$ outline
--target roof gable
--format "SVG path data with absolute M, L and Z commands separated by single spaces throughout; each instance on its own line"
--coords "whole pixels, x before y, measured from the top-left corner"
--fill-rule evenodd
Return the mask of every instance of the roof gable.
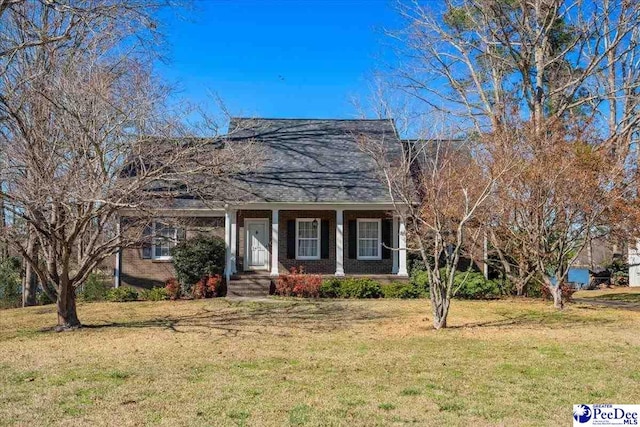
M 379 178 L 373 160 L 358 148 L 358 138 L 363 136 L 387 143 L 391 154 L 401 156 L 401 146 L 393 122 L 389 120 L 274 119 L 257 119 L 235 118 L 230 123 L 230 139 L 236 141 L 253 140 L 261 146 L 262 166 L 257 170 L 234 177 L 234 182 L 245 201 L 278 202 L 387 203 L 391 201 L 387 187 Z

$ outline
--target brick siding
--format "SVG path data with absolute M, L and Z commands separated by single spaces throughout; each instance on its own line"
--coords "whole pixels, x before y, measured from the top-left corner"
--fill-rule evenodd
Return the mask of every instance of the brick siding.
M 373 275 L 384 274 L 391 274 L 393 266 L 393 260 L 392 255 L 389 259 L 373 260 L 361 260 L 349 258 L 349 235 L 357 230 L 349 230 L 349 221 L 354 221 L 360 218 L 378 218 L 382 219 L 391 217 L 386 211 L 344 211 L 344 268 L 345 274 L 369 274 Z
M 309 210 L 279 210 L 279 270 L 281 274 L 285 273 L 293 267 L 303 267 L 306 272 L 318 274 L 334 274 L 336 267 L 336 213 L 332 210 L 323 211 Z M 325 259 L 313 260 L 300 260 L 287 258 L 288 221 L 298 218 L 317 218 L 328 221 L 329 229 L 329 257 Z M 345 274 L 365 274 L 378 275 L 391 274 L 393 263 L 392 258 L 379 260 L 367 260 L 349 259 L 348 226 L 348 221 L 360 218 L 391 218 L 387 211 L 344 211 L 344 266 Z M 268 218 L 271 222 L 271 211 L 238 211 L 238 271 L 243 272 L 243 262 L 245 249 L 244 244 L 245 239 L 244 218 Z M 269 251 L 271 247 L 270 236 L 269 237 Z
M 311 210 L 279 210 L 279 270 L 282 275 L 294 267 L 302 267 L 309 273 L 331 275 L 335 273 L 336 263 L 336 213 L 332 210 L 321 211 Z M 316 218 L 327 221 L 329 226 L 329 258 L 314 260 L 300 260 L 287 258 L 288 222 L 297 218 Z M 145 288 L 163 285 L 168 278 L 175 277 L 175 271 L 171 261 L 157 261 L 142 258 L 142 248 L 129 248 L 122 251 L 121 284 Z M 384 211 L 344 211 L 344 274 L 373 275 L 391 275 L 393 262 L 392 258 L 377 260 L 358 260 L 349 258 L 349 233 L 356 230 L 349 230 L 349 221 L 359 218 L 390 218 L 389 213 Z M 224 239 L 224 218 L 218 217 L 192 218 L 181 220 L 186 230 L 186 238 L 192 238 L 200 234 L 216 235 Z M 267 218 L 271 224 L 271 210 L 238 210 L 237 215 L 237 234 L 236 239 L 238 272 L 242 272 L 245 253 L 245 233 L 244 220 L 248 218 Z M 271 250 L 271 233 L 268 231 L 269 251 Z
M 314 210 L 308 211 L 280 210 L 279 215 L 279 269 L 281 274 L 289 271 L 294 267 L 303 267 L 305 272 L 317 274 L 334 274 L 336 267 L 336 216 L 335 211 L 318 211 Z M 289 220 L 294 220 L 297 218 L 317 218 L 321 221 L 328 221 L 329 229 L 329 257 L 325 259 L 311 260 L 306 260 L 288 259 L 287 256 L 288 229 L 287 225 Z
M 142 259 L 142 247 L 123 249 L 122 253 L 121 274 L 121 284 L 142 288 L 150 288 L 159 286 L 163 286 L 167 279 L 175 276 L 175 270 L 171 261 L 146 259 Z M 198 235 L 213 235 L 224 238 L 224 218 L 216 217 L 200 217 L 196 218 L 184 218 L 177 221 L 178 225 L 185 228 L 187 239 L 195 237 Z

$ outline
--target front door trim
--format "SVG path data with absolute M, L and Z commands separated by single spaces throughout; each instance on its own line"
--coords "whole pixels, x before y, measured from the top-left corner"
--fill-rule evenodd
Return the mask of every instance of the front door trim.
M 244 271 L 269 270 L 270 253 L 269 236 L 269 218 L 251 218 L 244 220 L 245 232 L 245 244 Z M 265 262 L 263 266 L 250 266 L 251 249 L 250 245 L 251 241 L 249 234 L 249 224 L 255 223 L 261 223 L 265 224 L 265 235 L 266 241 L 264 246 L 267 254 L 265 258 Z

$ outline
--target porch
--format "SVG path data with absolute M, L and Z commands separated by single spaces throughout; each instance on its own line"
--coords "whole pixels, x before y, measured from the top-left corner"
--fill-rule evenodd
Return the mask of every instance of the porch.
M 303 268 L 305 272 L 340 277 L 347 275 L 390 277 L 407 277 L 405 225 L 401 217 L 393 214 L 392 206 L 377 206 L 369 204 L 332 207 L 323 205 L 283 206 L 256 209 L 226 208 L 225 213 L 225 240 L 227 249 L 225 275 L 228 280 L 243 274 L 253 272 L 273 278 L 286 273 L 292 268 Z

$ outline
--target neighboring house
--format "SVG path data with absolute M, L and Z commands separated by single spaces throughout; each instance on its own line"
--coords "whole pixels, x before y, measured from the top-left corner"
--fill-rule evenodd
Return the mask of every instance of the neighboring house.
M 623 258 L 623 254 L 621 246 L 610 239 L 603 237 L 598 237 L 593 239 L 583 247 L 571 265 L 568 272 L 568 281 L 574 283 L 579 287 L 583 287 L 589 285 L 592 279 L 597 279 L 598 275 L 593 276 L 590 272 L 603 272 L 606 281 L 609 273 L 606 270 L 614 260 Z
M 388 120 L 253 119 L 236 118 L 231 121 L 230 129 L 242 129 L 231 137 L 238 141 L 254 141 L 261 148 L 263 161 L 257 170 L 237 176 L 228 190 L 229 199 L 218 201 L 218 208 L 194 198 L 175 199 L 169 207 L 158 212 L 158 218 L 146 232 L 169 239 L 158 239 L 151 245 L 123 250 L 116 265 L 116 285 L 124 284 L 142 287 L 158 286 L 174 275 L 170 252 L 176 241 L 201 233 L 211 233 L 224 237 L 227 245 L 226 277 L 230 279 L 229 291 L 243 294 L 241 285 L 257 284 L 268 288 L 269 279 L 287 273 L 292 267 L 303 267 L 306 272 L 333 276 L 374 275 L 387 280 L 407 276 L 405 225 L 395 212 L 387 185 L 379 178 L 373 160 L 359 149 L 357 140 L 362 137 L 371 138 L 388 144 L 390 156 L 400 156 L 402 147 L 393 122 Z M 187 224 L 183 227 L 170 226 L 162 218 L 181 217 Z

